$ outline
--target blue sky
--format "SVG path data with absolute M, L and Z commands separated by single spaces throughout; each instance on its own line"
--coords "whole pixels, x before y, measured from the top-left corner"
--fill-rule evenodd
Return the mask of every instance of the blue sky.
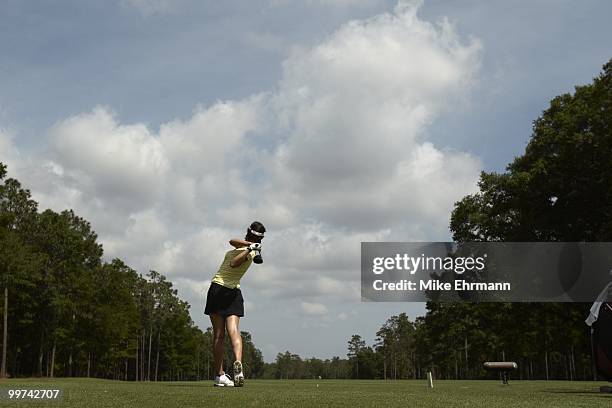
M 424 312 L 423 304 L 365 304 L 359 301 L 359 242 L 369 240 L 449 240 L 448 219 L 453 202 L 474 191 L 480 169 L 500 171 L 525 148 L 533 122 L 553 97 L 590 81 L 612 55 L 611 3 L 604 1 L 474 1 L 293 0 L 229 1 L 152 0 L 3 2 L 0 6 L 0 160 L 9 164 L 9 172 L 28 186 L 43 208 L 73 208 L 92 223 L 104 245 L 106 258 L 120 257 L 143 273 L 153 268 L 168 276 L 192 305 L 193 320 L 203 328 L 209 323 L 202 313 L 205 291 L 230 237 L 242 235 L 247 223 L 258 218 L 268 227 L 263 266 L 253 266 L 242 283 L 248 311 L 241 328 L 251 331 L 267 362 L 286 349 L 306 357 L 345 356 L 348 338 L 358 332 L 371 344 L 377 330 L 390 315 L 406 311 L 413 317 Z

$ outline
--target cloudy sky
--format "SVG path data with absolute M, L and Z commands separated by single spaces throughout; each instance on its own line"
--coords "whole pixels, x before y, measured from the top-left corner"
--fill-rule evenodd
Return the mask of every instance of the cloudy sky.
M 286 349 L 305 357 L 345 356 L 349 336 L 360 333 L 371 345 L 377 330 L 390 315 L 406 312 L 413 318 L 425 312 L 423 304 L 359 302 L 360 241 L 449 241 L 448 221 L 454 202 L 474 191 L 480 170 L 499 171 L 525 148 L 533 122 L 551 98 L 590 81 L 612 55 L 611 2 L 546 0 L 530 2 L 480 1 L 295 0 L 219 1 L 188 0 L 38 1 L 0 0 L 0 161 L 9 165 L 9 174 L 30 188 L 41 209 L 73 209 L 92 223 L 103 244 L 106 260 L 119 257 L 144 274 L 152 268 L 168 276 L 191 305 L 192 319 L 203 329 L 210 324 L 203 312 L 205 292 L 231 237 L 241 237 L 250 221 L 261 220 L 268 229 L 263 252 L 265 264 L 253 266 L 242 281 L 247 313 L 240 327 L 252 333 L 267 362 Z

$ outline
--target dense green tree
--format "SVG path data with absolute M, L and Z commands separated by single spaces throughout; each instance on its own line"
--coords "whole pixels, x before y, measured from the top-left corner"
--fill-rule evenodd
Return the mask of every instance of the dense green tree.
M 389 377 L 394 379 L 403 378 L 413 378 L 416 374 L 415 327 L 413 321 L 412 323 L 404 312 L 399 315 L 390 317 L 377 333 L 377 342 L 375 346 L 377 352 L 382 354 L 383 360 L 383 378 L 388 378 L 387 371 L 390 373 Z
M 97 242 L 97 236 L 87 221 L 79 217 L 72 211 L 64 211 L 59 214 L 47 209 L 38 218 L 38 226 L 33 241 L 46 260 L 43 270 L 43 279 L 40 293 L 46 317 L 43 338 L 48 338 L 51 349 L 49 376 L 54 377 L 56 368 L 56 355 L 58 351 L 68 360 L 59 365 L 67 376 L 73 375 L 73 362 L 81 354 L 83 345 L 77 332 L 88 325 L 93 316 L 92 305 L 94 287 L 93 282 L 94 272 L 101 266 L 102 247 Z
M 5 377 L 7 373 L 7 355 L 9 347 L 9 308 L 23 313 L 11 313 L 11 327 L 16 328 L 14 337 L 19 338 L 20 330 L 26 326 L 31 330 L 32 322 L 32 309 L 34 300 L 27 289 L 35 285 L 37 268 L 41 258 L 28 246 L 28 237 L 32 230 L 37 214 L 37 204 L 31 197 L 29 190 L 23 189 L 19 181 L 11 178 L 4 180 L 6 176 L 6 167 L 0 162 L 0 208 L 0 279 L 3 290 L 3 329 L 2 358 L 0 370 L 0 377 Z M 16 346 L 17 342 L 13 342 L 13 362 L 17 357 L 19 351 Z M 15 299 L 9 303 L 9 293 L 15 292 Z
M 361 352 L 366 346 L 365 340 L 362 340 L 361 336 L 355 333 L 348 342 L 348 351 L 347 356 L 352 365 L 352 372 L 355 378 L 360 378 L 359 373 L 360 360 Z

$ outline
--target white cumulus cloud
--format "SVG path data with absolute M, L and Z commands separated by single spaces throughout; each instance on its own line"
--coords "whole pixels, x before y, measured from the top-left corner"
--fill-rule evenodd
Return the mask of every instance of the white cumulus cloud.
M 88 113 L 75 116 L 58 123 L 52 131 L 52 143 L 55 149 L 58 162 L 66 172 L 63 176 L 65 181 L 92 197 L 96 197 L 108 202 L 116 209 L 121 208 L 127 211 L 146 208 L 154 204 L 160 195 L 168 167 L 168 161 L 159 140 L 142 124 L 128 125 L 119 124 L 108 109 L 99 107 Z
M 364 21 L 353 21 L 343 26 L 322 43 L 310 49 L 298 51 L 284 62 L 284 76 L 274 100 L 278 119 L 290 136 L 277 148 L 273 161 L 275 200 L 293 203 L 292 207 L 319 220 L 336 225 L 370 229 L 393 226 L 402 218 L 415 221 L 424 215 L 446 216 L 458 196 L 474 186 L 480 162 L 468 154 L 442 151 L 423 141 L 426 127 L 442 112 L 458 101 L 465 99 L 478 68 L 480 46 L 477 40 L 463 44 L 448 22 L 443 21 L 437 26 L 420 20 L 417 15 L 418 3 L 399 3 L 393 14 L 383 14 Z M 425 153 L 441 164 L 433 172 L 413 168 L 430 165 L 423 158 Z M 437 191 L 434 197 L 421 193 L 429 186 L 437 184 L 454 188 Z M 438 212 L 430 214 L 431 200 Z M 413 169 L 406 179 L 406 168 Z

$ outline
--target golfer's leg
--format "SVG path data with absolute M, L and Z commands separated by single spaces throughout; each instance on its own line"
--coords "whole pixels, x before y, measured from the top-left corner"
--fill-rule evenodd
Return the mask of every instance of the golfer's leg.
M 223 361 L 224 345 L 225 323 L 224 317 L 218 314 L 212 313 L 214 314 L 210 314 L 210 318 L 213 328 L 213 350 L 214 364 L 213 366 L 215 375 L 218 376 L 223 373 L 222 366 Z
M 226 318 L 225 323 L 227 330 L 229 336 L 231 341 L 236 361 L 242 361 L 242 340 L 239 328 L 239 317 L 235 315 L 231 315 Z

